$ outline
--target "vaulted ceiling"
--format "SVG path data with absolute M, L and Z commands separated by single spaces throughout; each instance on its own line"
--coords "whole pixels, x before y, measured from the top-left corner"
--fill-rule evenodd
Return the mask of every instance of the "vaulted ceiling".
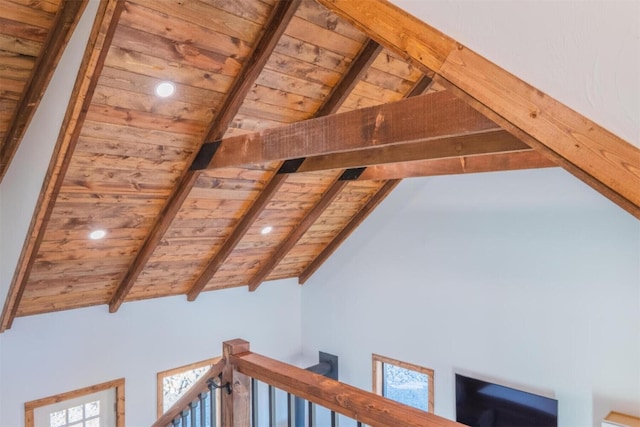
M 137 0 L 127 1 L 103 0 L 100 6 L 44 186 L 3 312 L 0 330 L 8 329 L 15 317 L 103 304 L 113 312 L 128 301 L 182 294 L 193 301 L 201 292 L 240 286 L 255 290 L 265 281 L 296 276 L 303 284 L 401 180 L 408 177 L 562 166 L 634 215 L 640 218 L 640 150 L 624 141 L 430 27 L 383 1 L 325 0 Z M 4 175 L 85 3 L 61 0 L 0 0 L 0 92 L 0 177 Z M 165 99 L 154 93 L 161 82 L 172 82 L 176 93 Z M 91 240 L 88 234 L 99 229 L 107 232 L 103 239 Z

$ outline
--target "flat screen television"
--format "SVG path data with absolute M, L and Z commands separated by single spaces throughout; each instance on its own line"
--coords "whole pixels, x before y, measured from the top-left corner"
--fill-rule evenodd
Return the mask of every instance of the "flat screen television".
M 558 404 L 557 400 L 508 387 L 456 374 L 455 382 L 456 402 L 456 421 L 474 427 L 557 427 L 557 418 Z

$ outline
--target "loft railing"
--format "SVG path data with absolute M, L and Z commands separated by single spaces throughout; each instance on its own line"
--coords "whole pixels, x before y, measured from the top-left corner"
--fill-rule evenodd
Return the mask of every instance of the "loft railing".
M 307 401 L 306 426 L 311 427 L 337 426 L 339 416 L 350 420 L 355 426 L 391 427 L 462 427 L 461 424 L 399 403 L 309 371 L 251 352 L 248 341 L 237 339 L 223 343 L 223 358 L 202 378 L 169 410 L 152 427 L 162 427 L 176 426 L 185 427 L 257 427 L 262 425 L 272 427 L 284 425 L 291 427 L 295 425 L 295 407 L 293 403 L 296 396 Z M 276 390 L 286 394 L 286 405 L 276 405 Z M 316 421 L 316 411 L 323 411 L 327 418 L 321 423 Z M 267 393 L 260 393 L 260 384 L 267 384 Z M 259 414 L 267 415 L 266 420 L 258 420 Z M 220 408 L 215 404 L 220 398 Z M 266 403 L 260 401 L 266 395 Z M 219 412 L 221 424 L 217 423 Z

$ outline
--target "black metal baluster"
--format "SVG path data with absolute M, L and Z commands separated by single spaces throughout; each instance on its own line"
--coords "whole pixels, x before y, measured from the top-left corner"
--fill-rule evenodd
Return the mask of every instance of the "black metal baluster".
M 252 427 L 258 427 L 258 381 L 252 377 L 251 382 L 251 417 Z
M 276 409 L 275 388 L 269 384 L 268 388 L 269 408 L 269 427 L 276 427 Z
M 178 427 L 180 424 L 181 420 L 179 416 L 175 418 L 174 418 L 172 422 L 173 427 Z
M 198 401 L 193 401 L 189 404 L 190 410 L 190 426 L 193 427 L 197 427 L 197 413 L 196 409 L 198 404 Z
M 287 422 L 287 427 L 294 427 L 295 425 L 295 398 L 291 393 L 287 393 L 287 415 L 288 413 Z
M 206 427 L 206 402 L 208 394 L 208 392 L 204 392 L 199 394 L 199 400 L 200 418 L 199 416 L 200 427 Z
M 337 427 L 337 415 L 335 411 L 331 411 L 331 427 Z
M 308 427 L 314 427 L 315 425 L 315 406 L 310 400 L 308 403 Z
M 182 420 L 181 427 L 187 427 L 188 423 L 189 410 L 184 410 L 182 413 Z M 194 426 L 189 426 L 192 427 Z
M 210 400 L 210 427 L 217 427 L 217 411 L 216 413 L 217 405 L 217 398 L 216 389 L 213 384 L 213 382 L 209 382 L 208 386 L 209 390 Z
M 359 420 L 357 423 L 357 427 L 362 427 L 362 424 Z

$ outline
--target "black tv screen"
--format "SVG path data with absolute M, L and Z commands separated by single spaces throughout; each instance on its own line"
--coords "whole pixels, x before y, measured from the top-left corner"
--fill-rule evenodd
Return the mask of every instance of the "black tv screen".
M 507 387 L 456 374 L 456 421 L 472 427 L 557 427 L 557 416 L 558 404 L 557 400 Z

